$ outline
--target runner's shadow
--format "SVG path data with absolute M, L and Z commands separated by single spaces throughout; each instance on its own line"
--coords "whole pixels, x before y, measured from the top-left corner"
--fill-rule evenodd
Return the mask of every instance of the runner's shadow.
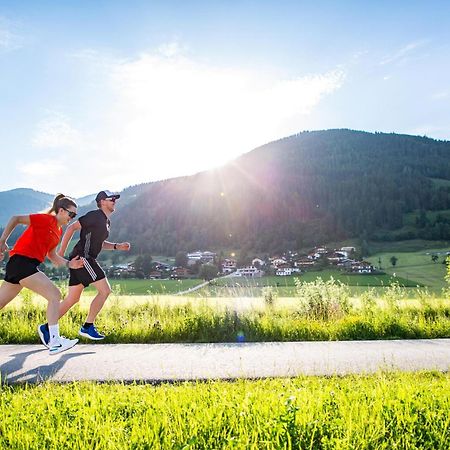
M 13 359 L 0 366 L 0 379 L 2 384 L 27 383 L 38 383 L 52 378 L 58 371 L 62 369 L 66 362 L 70 359 L 79 356 L 94 354 L 95 352 L 64 353 L 56 360 L 52 364 L 38 366 L 25 372 L 12 376 L 7 375 L 21 370 L 27 357 L 35 353 L 44 351 L 42 350 L 34 350 L 27 352 L 23 352 L 13 355 Z M 55 356 L 50 356 L 51 358 L 55 358 Z
M 12 355 L 13 358 L 4 364 L 0 365 L 0 374 L 2 382 L 6 380 L 8 373 L 14 373 L 22 368 L 25 361 L 30 355 L 41 352 L 43 350 L 39 349 L 40 350 L 34 350 L 26 352 L 22 352 Z

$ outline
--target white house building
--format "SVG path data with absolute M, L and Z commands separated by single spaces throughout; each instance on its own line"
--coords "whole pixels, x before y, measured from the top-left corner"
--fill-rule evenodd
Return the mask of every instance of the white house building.
M 290 267 L 286 268 L 281 268 L 277 269 L 276 274 L 276 276 L 289 276 L 293 274 L 294 273 L 299 273 L 301 272 L 299 268 L 295 267 L 294 268 Z
M 260 277 L 265 273 L 254 266 L 247 266 L 237 269 L 234 275 L 240 277 Z
M 226 274 L 228 274 L 236 271 L 237 267 L 237 263 L 236 260 L 230 259 L 225 259 L 222 264 L 222 272 Z
M 254 258 L 252 261 L 252 266 L 259 265 L 261 267 L 263 267 L 265 265 L 265 261 L 259 258 Z

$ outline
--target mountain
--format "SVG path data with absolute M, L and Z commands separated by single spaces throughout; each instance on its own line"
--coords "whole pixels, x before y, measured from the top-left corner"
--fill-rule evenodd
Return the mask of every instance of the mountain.
M 12 215 L 19 215 L 28 214 L 31 212 L 35 212 L 42 211 L 50 207 L 54 197 L 53 195 L 33 190 L 31 189 L 19 188 L 11 190 L 0 192 L 0 227 L 5 225 Z
M 450 239 L 450 218 L 447 213 L 450 208 L 450 142 L 415 136 L 380 133 L 371 133 L 341 129 L 305 132 L 273 142 L 253 150 L 221 168 L 189 176 L 135 186 L 124 190 L 113 219 L 111 239 L 130 240 L 138 250 L 159 254 L 174 254 L 179 250 L 187 251 L 202 248 L 243 248 L 263 252 L 295 248 L 346 238 L 377 239 L 413 238 Z M 415 211 L 425 214 L 425 221 L 415 223 L 402 235 L 405 215 Z M 427 217 L 427 211 L 444 211 L 432 219 Z
M 197 249 L 241 249 L 264 253 L 300 248 L 348 238 L 359 238 L 363 240 L 392 240 L 411 239 L 450 240 L 450 142 L 434 140 L 426 137 L 336 129 L 321 131 L 305 132 L 276 141 L 255 149 L 220 168 L 188 176 L 132 186 L 123 191 L 112 220 L 111 241 L 131 241 L 135 252 L 172 255 L 179 251 L 189 251 Z M 29 203 L 36 193 L 51 202 L 52 196 L 29 190 L 15 190 L 0 194 L 0 210 L 3 216 L 43 209 L 42 204 L 34 206 Z M 29 197 L 10 197 L 6 204 L 1 194 L 11 195 L 16 191 L 25 191 Z M 90 203 L 79 208 L 80 215 L 96 206 Z M 12 207 L 5 212 L 4 207 L 10 203 Z
M 0 192 L 0 228 L 5 226 L 10 217 L 14 215 L 23 215 L 43 211 L 51 207 L 55 195 L 41 192 L 25 188 L 16 189 Z M 75 200 L 80 207 L 87 205 L 94 201 L 96 194 L 91 194 Z
M 89 205 L 93 202 L 97 194 L 98 193 L 93 193 L 95 194 L 90 194 L 86 196 L 75 199 L 76 203 L 77 203 L 78 207 L 81 207 Z

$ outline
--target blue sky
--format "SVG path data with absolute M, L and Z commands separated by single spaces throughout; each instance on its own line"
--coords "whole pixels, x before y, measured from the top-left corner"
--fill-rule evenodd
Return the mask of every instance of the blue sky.
M 450 1 L 381 1 L 368 3 L 353 1 L 163 1 L 0 1 L 0 190 L 24 187 L 79 196 L 105 188 L 119 190 L 132 184 L 194 173 L 221 164 L 264 143 L 308 129 L 346 128 L 422 135 L 450 140 Z

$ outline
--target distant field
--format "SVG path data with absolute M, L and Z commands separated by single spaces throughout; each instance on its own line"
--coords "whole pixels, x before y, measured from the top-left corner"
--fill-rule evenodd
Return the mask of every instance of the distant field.
M 255 279 L 238 277 L 217 279 L 213 284 L 191 294 L 216 297 L 243 296 L 259 296 L 263 295 L 263 288 L 269 286 L 276 287 L 279 296 L 286 297 L 295 296 L 295 278 L 306 283 L 314 281 L 319 277 L 323 280 L 327 281 L 332 278 L 349 286 L 353 295 L 358 295 L 369 287 L 379 288 L 383 289 L 395 282 L 402 286 L 409 288 L 416 288 L 421 283 L 413 280 L 391 275 L 368 275 L 364 274 L 350 275 L 334 270 L 326 270 L 319 272 L 310 272 L 283 277 L 276 276 L 256 278 Z
M 390 273 L 382 275 L 368 275 L 364 274 L 350 275 L 334 270 L 326 270 L 319 272 L 309 272 L 302 274 L 298 274 L 287 277 L 276 277 L 276 276 L 256 278 L 255 279 L 238 277 L 216 279 L 212 284 L 188 294 L 193 297 L 258 297 L 262 295 L 262 288 L 269 286 L 275 287 L 280 297 L 291 297 L 295 295 L 295 278 L 307 283 L 313 281 L 319 277 L 326 281 L 332 277 L 336 280 L 348 285 L 354 297 L 359 295 L 369 287 L 382 291 L 394 282 L 411 290 L 412 297 L 417 287 L 430 286 L 430 288 L 437 292 L 445 285 L 444 278 L 444 266 L 441 271 L 435 275 L 433 279 L 422 276 L 419 280 L 411 276 L 401 276 L 400 271 Z M 126 295 L 172 295 L 189 289 L 202 283 L 202 279 L 174 280 L 147 280 L 129 279 L 123 280 L 109 279 L 114 292 Z M 84 292 L 89 295 L 95 292 L 91 286 Z
M 203 280 L 198 279 L 176 280 L 155 280 L 127 279 L 123 280 L 109 279 L 112 289 L 118 292 L 129 295 L 147 295 L 145 294 L 153 295 L 157 294 L 161 295 L 168 294 L 172 294 L 186 290 L 203 282 Z M 94 288 L 90 288 L 86 289 L 86 292 L 94 292 Z
M 423 250 L 412 252 L 400 252 L 392 251 L 375 254 L 366 259 L 376 266 L 379 264 L 379 259 L 381 259 L 382 269 L 390 275 L 396 274 L 396 276 L 409 280 L 413 280 L 435 291 L 437 291 L 445 287 L 445 273 L 446 265 L 441 263 L 445 256 L 445 252 L 450 251 L 449 247 L 438 248 Z M 439 260 L 435 263 L 430 259 L 433 253 L 439 254 Z M 395 255 L 398 259 L 395 268 L 390 262 L 390 258 Z
M 391 275 L 346 275 L 337 271 L 327 270 L 319 272 L 311 272 L 294 276 L 284 277 L 273 276 L 252 279 L 239 277 L 229 278 L 220 278 L 214 281 L 212 285 L 193 292 L 189 295 L 196 297 L 201 297 L 262 296 L 262 287 L 271 286 L 276 288 L 279 296 L 293 296 L 295 292 L 295 277 L 304 282 L 312 282 L 319 276 L 325 281 L 332 277 L 336 280 L 348 285 L 358 293 L 369 287 L 382 288 L 396 282 L 405 287 L 416 288 L 420 283 L 414 280 Z M 175 280 L 146 280 L 130 279 L 122 280 L 110 279 L 112 289 L 125 295 L 156 295 L 175 294 L 189 289 L 202 283 L 205 280 L 199 279 Z M 94 292 L 94 288 L 89 288 L 84 291 L 88 294 Z

